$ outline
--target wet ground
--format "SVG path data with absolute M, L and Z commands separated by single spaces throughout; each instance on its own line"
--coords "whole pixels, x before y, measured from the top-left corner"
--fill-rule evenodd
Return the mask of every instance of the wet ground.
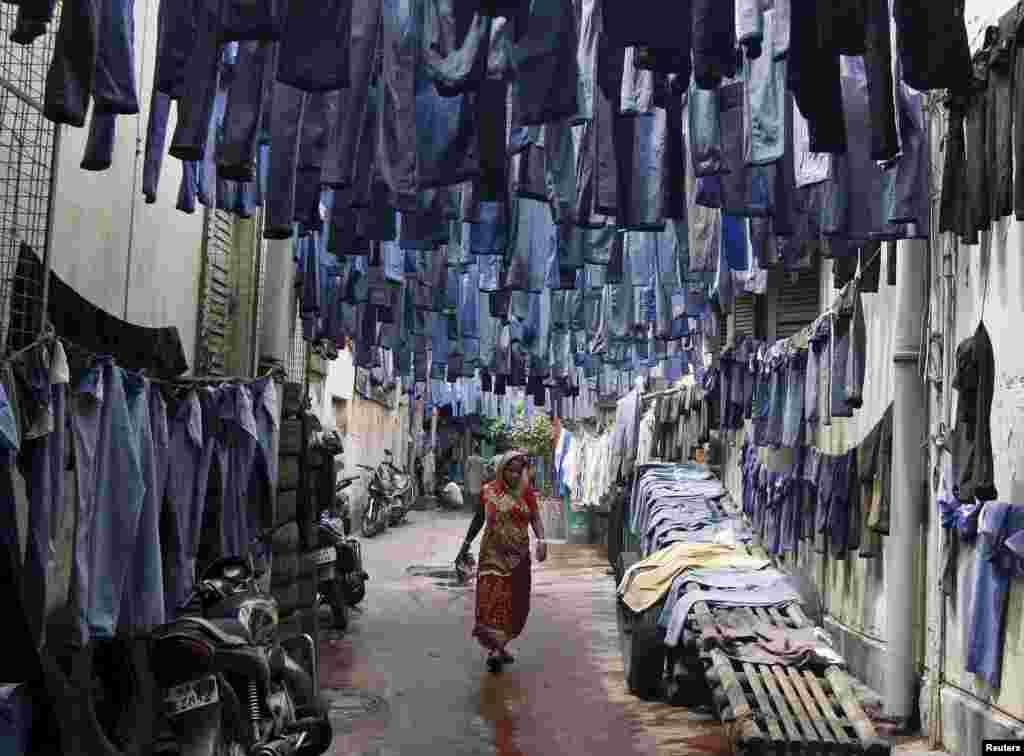
M 350 629 L 343 637 L 327 631 L 322 646 L 322 686 L 330 691 L 335 737 L 332 753 L 342 756 L 391 756 L 395 754 L 616 756 L 659 754 L 729 754 L 724 732 L 709 716 L 666 705 L 639 701 L 625 691 L 616 629 L 613 579 L 606 574 L 607 562 L 595 547 L 549 544 L 548 562 L 534 567 L 531 613 L 523 636 L 510 646 L 516 660 L 497 676 L 486 670 L 483 652 L 470 636 L 473 618 L 473 585 L 460 585 L 451 565 L 469 523 L 468 515 L 435 512 L 411 512 L 411 521 L 364 542 L 364 558 L 371 577 L 362 613 L 354 612 Z
M 344 636 L 325 630 L 321 650 L 322 684 L 331 700 L 335 737 L 331 752 L 337 756 L 473 755 L 522 756 L 658 756 L 732 754 L 726 730 L 707 713 L 636 699 L 625 688 L 615 617 L 614 584 L 604 555 L 595 547 L 549 544 L 548 562 L 534 565 L 532 607 L 524 635 L 509 647 L 517 659 L 496 676 L 486 670 L 484 653 L 470 636 L 473 619 L 473 585 L 460 584 L 451 565 L 470 521 L 467 515 L 434 511 L 410 513 L 410 521 L 363 543 L 364 560 L 371 577 L 361 612 L 353 612 L 350 629 Z M 897 750 L 920 753 L 927 749 L 923 742 L 903 737 Z

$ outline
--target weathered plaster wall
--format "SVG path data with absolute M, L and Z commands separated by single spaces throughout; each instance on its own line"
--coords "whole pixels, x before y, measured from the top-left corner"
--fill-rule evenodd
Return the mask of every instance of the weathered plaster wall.
M 996 371 L 992 426 L 996 483 L 1001 500 L 1024 502 L 1024 359 L 1020 324 L 1024 322 L 1024 228 L 1010 217 L 995 224 L 976 247 L 958 246 L 949 238 L 934 236 L 929 249 L 928 304 L 930 315 L 922 333 L 922 373 L 926 381 L 930 443 L 921 449 L 929 486 L 912 505 L 922 507 L 926 517 L 919 556 L 919 603 L 906 609 L 915 613 L 918 643 L 915 653 L 922 668 L 920 701 L 925 730 L 935 725 L 947 751 L 979 755 L 982 737 L 1024 737 L 1024 594 L 1021 579 L 1012 579 L 1006 617 L 1001 686 L 994 690 L 964 668 L 977 552 L 973 546 L 962 545 L 957 563 L 956 596 L 944 597 L 939 589 L 942 530 L 935 510 L 942 456 L 934 441 L 955 419 L 957 392 L 951 388 L 956 348 L 984 319 L 995 350 Z M 884 686 L 886 622 L 885 559 L 831 561 L 803 551 L 789 562 L 816 581 L 826 608 L 826 621 L 856 674 L 877 691 Z M 818 430 L 817 442 L 820 449 L 834 453 L 856 446 L 880 418 L 893 397 L 893 344 L 897 291 L 885 283 L 886 256 L 883 248 L 883 276 L 879 293 L 864 295 L 868 335 L 868 357 L 863 408 L 850 420 L 835 419 Z M 967 0 L 969 35 L 976 46 L 984 29 L 1012 7 L 1008 0 Z M 936 108 L 932 120 L 933 189 L 936 196 L 941 185 L 945 126 L 942 108 Z M 724 479 L 736 496 L 741 490 L 736 461 L 741 434 L 730 434 L 726 446 L 729 457 Z M 828 262 L 822 272 L 822 302 L 834 299 Z M 901 245 L 896 259 L 907 250 Z

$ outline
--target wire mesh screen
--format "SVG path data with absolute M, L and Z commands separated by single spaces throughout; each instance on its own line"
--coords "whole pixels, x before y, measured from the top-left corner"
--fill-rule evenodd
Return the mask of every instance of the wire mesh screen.
M 2 2 L 0 6 L 0 351 L 8 352 L 21 348 L 37 337 L 43 322 L 49 266 L 49 242 L 52 212 L 52 182 L 59 140 L 59 130 L 43 116 L 42 110 L 46 73 L 52 56 L 57 19 L 52 22 L 48 32 L 27 47 L 9 41 L 10 32 L 15 28 L 18 6 Z

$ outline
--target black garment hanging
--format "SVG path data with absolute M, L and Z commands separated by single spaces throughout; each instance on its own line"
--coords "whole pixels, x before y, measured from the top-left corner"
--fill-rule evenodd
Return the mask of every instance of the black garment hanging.
M 57 334 L 94 353 L 112 355 L 122 367 L 132 370 L 144 370 L 156 377 L 171 378 L 183 374 L 189 367 L 177 328 L 173 326 L 161 328 L 150 328 L 136 325 L 120 319 L 93 305 L 51 271 L 49 277 L 48 318 Z M 38 257 L 29 245 L 22 243 L 19 256 L 18 269 L 12 295 L 15 301 L 31 302 L 32 287 L 39 285 L 37 271 L 43 270 Z M 32 307 L 28 305 L 22 310 L 32 313 Z

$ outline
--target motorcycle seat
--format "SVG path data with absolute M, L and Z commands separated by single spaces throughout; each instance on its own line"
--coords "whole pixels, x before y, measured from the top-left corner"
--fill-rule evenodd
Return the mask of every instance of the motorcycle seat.
M 176 624 L 192 625 L 202 630 L 218 643 L 225 646 L 242 646 L 249 645 L 250 641 L 245 637 L 248 633 L 239 621 L 225 619 L 211 620 L 201 617 L 187 616 L 178 618 Z
M 344 540 L 346 536 L 341 520 L 333 518 L 329 520 L 321 519 L 318 523 L 318 528 L 321 534 L 328 537 L 329 541 Z M 322 543 L 321 546 L 332 545 L 331 543 Z

